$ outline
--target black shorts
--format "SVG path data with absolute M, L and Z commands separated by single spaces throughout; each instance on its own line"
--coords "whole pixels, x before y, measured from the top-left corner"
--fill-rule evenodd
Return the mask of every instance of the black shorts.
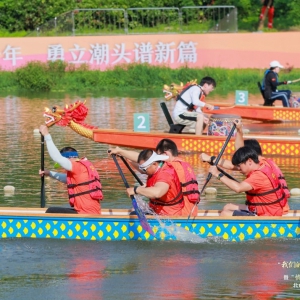
M 77 212 L 74 208 L 62 207 L 50 207 L 44 212 L 47 213 L 56 213 L 73 214 L 77 214 Z
M 256 216 L 256 214 L 247 210 L 234 210 L 234 211 L 232 215 L 233 216 Z

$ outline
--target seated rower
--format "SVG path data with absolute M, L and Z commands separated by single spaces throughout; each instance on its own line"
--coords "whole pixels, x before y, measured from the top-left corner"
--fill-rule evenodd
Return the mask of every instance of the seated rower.
M 240 119 L 235 122 L 237 130 L 235 140 L 235 151 L 241 147 L 246 146 L 254 150 L 258 155 L 259 162 L 264 164 L 271 168 L 276 175 L 284 191 L 285 195 L 287 199 L 291 196 L 288 188 L 287 183 L 282 172 L 275 162 L 271 159 L 268 159 L 263 156 L 261 147 L 258 141 L 254 139 L 249 139 L 245 140 L 243 139 L 242 122 Z M 222 159 L 218 165 L 224 168 L 232 170 L 240 170 L 237 168 L 228 160 Z M 202 160 L 208 162 L 212 164 L 215 160 L 216 157 L 214 156 L 211 157 L 204 153 L 203 152 L 200 156 Z M 284 214 L 288 213 L 289 207 L 288 201 L 286 201 L 286 206 L 282 209 Z
M 141 151 L 137 160 L 140 169 L 148 175 L 146 186 L 136 186 L 132 188 L 127 188 L 127 194 L 130 195 L 139 194 L 149 198 L 150 201 L 149 206 L 154 212 L 160 215 L 177 216 L 182 216 L 182 211 L 184 204 L 183 196 L 180 182 L 175 170 L 171 164 L 167 162 L 168 156 L 164 155 L 159 155 L 151 149 L 146 149 Z
M 264 164 L 259 162 L 257 153 L 252 149 L 248 147 L 240 147 L 234 154 L 232 158 L 232 163 L 235 167 L 239 167 L 241 172 L 248 177 L 243 182 L 237 182 L 225 176 L 218 170 L 216 166 L 212 166 L 209 168 L 209 172 L 216 177 L 228 187 L 237 193 L 246 192 L 246 204 L 226 204 L 221 212 L 220 216 L 282 216 L 284 207 L 288 198 L 285 197 L 284 191 L 277 177 L 271 168 Z
M 184 201 L 184 206 L 182 212 L 182 216 L 189 216 L 189 215 L 193 208 L 195 203 L 200 201 L 200 194 L 197 179 L 192 166 L 188 163 L 184 161 L 179 157 L 177 145 L 172 140 L 168 139 L 163 139 L 157 144 L 155 152 L 160 155 L 164 155 L 168 156 L 167 162 L 169 162 L 174 168 L 176 172 L 181 183 Z M 137 159 L 138 161 L 138 152 L 130 150 L 126 150 L 119 147 L 109 149 L 109 154 L 113 154 L 120 155 L 131 161 L 131 163 L 139 172 L 144 173 L 143 171 L 138 168 Z M 198 212 L 198 207 L 196 206 L 193 211 L 192 216 L 197 216 Z
M 200 194 L 197 179 L 192 166 L 188 163 L 179 158 L 178 154 L 178 150 L 177 146 L 173 140 L 167 139 L 163 139 L 156 145 L 156 152 L 159 154 L 166 154 L 169 158 L 167 161 L 173 166 L 176 172 L 181 183 L 184 199 L 185 204 L 182 213 L 183 216 L 189 216 L 192 210 L 192 216 L 197 216 L 198 212 L 198 206 L 195 206 L 195 202 L 200 203 Z
M 60 173 L 48 170 L 39 170 L 40 176 L 48 176 L 61 182 L 65 183 L 68 190 L 69 201 L 70 207 L 49 207 L 46 211 L 46 213 L 61 213 L 84 214 L 101 214 L 101 206 L 100 202 L 103 198 L 102 188 L 99 175 L 95 168 L 90 161 L 85 158 L 80 159 L 77 151 L 71 147 L 64 147 L 60 152 L 56 147 L 49 132 L 47 125 L 40 125 L 40 132 L 45 138 L 45 140 L 50 157 L 59 165 L 66 170 L 66 173 Z
M 178 124 L 194 127 L 196 135 L 202 135 L 205 123 L 209 120 L 203 115 L 201 108 L 205 107 L 210 110 L 214 110 L 214 106 L 210 104 L 204 102 L 205 97 L 216 87 L 216 83 L 214 79 L 210 77 L 205 77 L 201 79 L 200 85 L 191 85 L 184 89 L 177 97 L 177 101 L 173 111 L 174 122 Z
M 265 100 L 265 105 L 268 106 L 272 106 L 273 102 L 276 100 L 281 100 L 284 107 L 290 107 L 290 104 L 291 90 L 279 90 L 276 88 L 280 85 L 293 83 L 291 82 L 293 81 L 285 81 L 279 82 L 278 79 L 278 74 L 280 70 L 284 68 L 278 61 L 273 61 L 270 63 L 270 67 L 269 69 L 265 71 L 263 80 L 262 84 L 262 88 Z

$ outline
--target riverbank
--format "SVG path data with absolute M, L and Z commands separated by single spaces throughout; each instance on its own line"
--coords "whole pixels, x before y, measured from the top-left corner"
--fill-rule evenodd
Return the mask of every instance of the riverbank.
M 15 71 L 0 71 L 0 89 L 3 91 L 38 91 L 61 92 L 94 92 L 114 90 L 117 91 L 144 90 L 157 92 L 157 96 L 161 96 L 162 88 L 164 84 L 187 82 L 193 79 L 200 81 L 202 77 L 207 76 L 213 77 L 217 83 L 216 93 L 222 95 L 234 92 L 236 90 L 246 90 L 250 93 L 256 94 L 258 91 L 257 82 L 262 80 L 264 70 L 260 69 L 240 69 L 208 68 L 195 68 L 183 67 L 176 69 L 172 69 L 168 67 L 155 66 L 146 64 L 128 64 L 119 66 L 105 71 L 97 70 L 90 70 L 88 65 L 84 64 L 76 69 L 73 64 L 69 64 L 61 61 L 43 63 L 41 62 L 31 62 Z M 300 78 L 300 69 L 292 69 L 289 73 L 284 69 L 280 75 L 280 80 L 294 80 Z M 295 91 L 300 91 L 300 82 L 293 85 L 287 87 Z

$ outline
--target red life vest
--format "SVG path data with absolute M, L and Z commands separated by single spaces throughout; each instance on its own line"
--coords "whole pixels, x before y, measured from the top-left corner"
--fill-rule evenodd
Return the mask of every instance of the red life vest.
M 254 171 L 255 172 L 259 171 L 263 173 L 267 176 L 271 183 L 273 188 L 272 190 L 262 193 L 254 193 L 246 192 L 246 196 L 247 200 L 245 204 L 251 206 L 262 206 L 269 205 L 277 203 L 279 203 L 281 207 L 285 206 L 287 202 L 287 198 L 281 185 L 278 178 L 273 170 L 269 167 L 265 165 L 264 166 L 264 167 L 258 170 Z M 276 195 L 277 199 L 275 201 L 263 203 L 254 202 L 250 201 L 252 200 L 251 196 L 264 196 L 273 193 Z M 250 207 L 248 208 L 252 211 Z
M 198 85 L 195 83 L 190 83 L 188 82 L 183 88 L 181 92 L 177 97 L 176 101 L 180 101 L 185 105 L 187 106 L 187 110 L 189 111 L 193 111 L 197 109 L 197 106 L 193 105 L 192 101 L 189 105 L 181 96 L 187 91 L 187 90 L 193 86 L 197 85 L 200 89 L 200 93 L 199 98 L 200 101 L 205 102 L 205 97 L 206 97 L 199 85 Z
M 181 184 L 184 197 L 186 195 L 189 201 L 189 202 L 193 203 L 197 202 L 198 204 L 200 201 L 200 194 L 197 180 L 193 170 L 189 163 L 185 162 L 178 158 L 177 158 L 172 161 L 177 162 L 179 162 L 182 167 L 183 173 L 184 173 L 182 177 L 181 174 L 178 174 L 179 179 L 181 180 Z M 184 182 L 182 179 L 184 176 Z
M 80 196 L 86 194 L 90 194 L 91 198 L 98 201 L 103 199 L 102 186 L 100 181 L 100 177 L 97 171 L 90 161 L 85 158 L 78 160 L 77 162 L 82 164 L 87 168 L 89 181 L 88 179 L 88 181 L 75 184 L 71 182 L 70 176 L 68 176 L 69 172 L 67 174 L 67 185 L 69 197 L 69 202 L 72 207 L 74 206 L 75 197 Z M 82 186 L 84 185 L 89 185 L 89 190 L 88 190 L 84 192 L 75 194 L 74 189 L 74 188 L 78 186 Z
M 290 198 L 290 192 L 288 188 L 287 183 L 283 175 L 283 174 L 279 168 L 272 159 L 265 159 L 272 169 L 279 180 L 279 182 L 284 190 L 284 192 L 287 198 Z
M 170 186 L 171 190 L 173 188 L 174 191 L 171 196 L 169 192 L 168 192 L 163 196 L 161 198 L 149 199 L 151 204 L 155 206 L 159 205 L 160 206 L 172 206 L 180 204 L 181 209 L 184 205 L 183 196 L 181 185 L 181 184 L 175 170 L 171 164 L 166 162 L 165 161 L 163 168 L 169 173 L 170 173 L 173 179 L 172 185 Z M 157 176 L 160 171 L 161 171 L 161 167 L 156 173 L 151 176 L 148 177 L 147 182 L 147 187 L 151 187 L 155 185 L 157 181 Z M 177 195 L 173 198 L 172 196 L 173 194 Z

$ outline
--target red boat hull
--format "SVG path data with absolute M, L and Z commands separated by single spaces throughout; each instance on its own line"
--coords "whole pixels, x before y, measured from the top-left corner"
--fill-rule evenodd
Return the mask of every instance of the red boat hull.
M 270 121 L 274 120 L 287 121 L 300 121 L 300 108 L 288 108 L 276 106 L 269 107 L 256 105 L 239 105 L 219 103 L 214 103 L 215 106 L 221 108 L 214 110 L 210 111 L 206 109 L 202 110 L 208 114 L 225 114 L 238 115 L 245 119 L 256 120 L 261 120 Z
M 205 135 L 199 136 L 192 134 L 172 134 L 160 132 L 145 133 L 141 132 L 124 131 L 109 129 L 97 129 L 93 131 L 93 138 L 95 142 L 103 143 L 113 145 L 140 149 L 144 149 L 148 148 L 155 149 L 156 146 L 161 139 L 166 138 L 172 139 L 176 144 L 179 150 L 185 152 L 202 152 L 218 154 L 224 143 L 227 137 L 225 136 L 207 136 Z M 286 156 L 299 156 L 300 152 L 300 137 L 286 136 L 255 136 L 247 135 L 246 138 L 255 138 L 260 142 L 264 155 L 269 156 L 269 155 Z M 232 154 L 235 152 L 234 147 L 234 138 L 232 138 L 225 150 L 224 154 Z

